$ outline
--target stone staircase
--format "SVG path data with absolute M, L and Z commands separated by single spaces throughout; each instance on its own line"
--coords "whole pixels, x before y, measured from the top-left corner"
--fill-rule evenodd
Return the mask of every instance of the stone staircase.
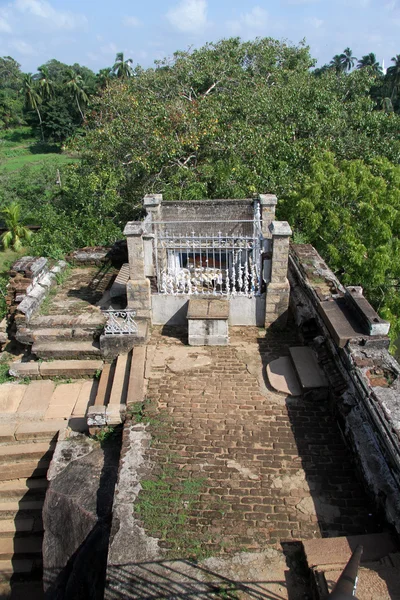
M 360 600 L 392 600 L 400 598 L 400 549 L 399 540 L 388 533 L 373 534 L 335 538 L 316 539 L 308 540 L 302 542 L 305 559 L 309 570 L 313 592 L 313 598 L 323 600 L 329 595 L 356 547 L 360 544 L 363 548 L 358 575 L 358 581 L 355 595 Z
M 32 353 L 41 359 L 93 359 L 101 356 L 98 340 L 105 322 L 105 318 L 99 310 L 89 313 L 85 313 L 75 316 L 57 314 L 53 315 L 33 317 L 27 326 L 18 328 L 17 337 L 18 341 L 25 344 L 32 344 Z
M 146 350 L 145 346 L 138 346 L 128 353 L 120 354 L 113 363 L 104 365 L 101 375 L 94 404 L 88 408 L 87 421 L 90 434 L 94 433 L 100 428 L 106 426 L 115 426 L 125 421 L 125 414 L 128 406 L 143 400 L 144 370 Z
M 329 384 L 327 379 L 317 360 L 316 356 L 312 349 L 306 346 L 289 347 L 289 356 L 281 357 L 269 363 L 266 369 L 268 380 L 272 388 L 287 395 L 309 397 L 322 400 L 327 398 L 329 389 Z
M 59 423 L 49 426 L 48 422 L 42 429 L 39 422 L 19 434 L 0 436 L 0 597 L 16 599 L 22 598 L 31 600 L 43 597 L 41 578 L 42 574 L 42 540 L 43 536 L 42 511 L 47 485 L 46 476 L 58 434 Z

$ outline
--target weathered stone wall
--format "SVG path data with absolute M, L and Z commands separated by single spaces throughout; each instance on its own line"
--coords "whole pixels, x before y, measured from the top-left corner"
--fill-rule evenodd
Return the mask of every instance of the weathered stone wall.
M 315 250 L 309 245 L 298 246 L 294 245 L 289 265 L 289 277 L 291 288 L 291 307 L 296 323 L 305 342 L 314 347 L 318 354 L 330 384 L 331 398 L 342 432 L 356 459 L 367 490 L 377 506 L 383 510 L 388 520 L 400 533 L 400 366 L 388 352 L 388 338 L 357 333 L 354 338 L 338 344 L 322 317 L 321 304 L 333 302 L 336 297 L 345 297 L 346 291 Z

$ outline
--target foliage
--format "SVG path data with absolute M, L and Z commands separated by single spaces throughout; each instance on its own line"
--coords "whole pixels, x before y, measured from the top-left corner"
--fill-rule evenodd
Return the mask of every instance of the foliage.
M 307 176 L 281 202 L 279 214 L 292 223 L 296 230 L 304 236 L 305 240 L 315 246 L 344 284 L 362 285 L 369 299 L 383 316 L 392 322 L 392 334 L 394 339 L 400 330 L 400 301 L 398 292 L 400 284 L 400 166 L 393 164 L 383 157 L 377 157 L 368 162 L 361 160 L 337 160 L 332 153 L 321 153 L 312 160 Z
M 13 202 L 2 210 L 2 214 L 4 218 L 6 230 L 0 237 L 4 249 L 11 248 L 17 252 L 22 247 L 23 242 L 27 242 L 32 238 L 32 233 L 28 228 L 21 224 L 21 207 L 17 202 Z
M 8 362 L 0 361 L 0 384 L 5 383 L 6 383 L 13 380 L 13 379 L 9 374 L 9 366 Z

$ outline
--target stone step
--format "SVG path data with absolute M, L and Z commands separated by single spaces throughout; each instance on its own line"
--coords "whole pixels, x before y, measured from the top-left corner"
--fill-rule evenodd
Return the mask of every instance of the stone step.
M 126 295 L 126 284 L 130 276 L 130 272 L 129 263 L 124 263 L 121 268 L 110 289 L 110 298 L 113 298 L 121 296 Z
M 43 328 L 34 330 L 32 337 L 34 342 L 45 342 L 69 340 L 92 340 L 96 331 L 99 337 L 101 330 L 94 330 L 78 328 Z
M 27 516 L 35 514 L 41 514 L 42 509 L 43 507 L 44 499 L 35 500 L 25 499 L 20 500 L 8 500 L 0 503 L 0 519 L 8 519 L 17 515 L 20 516 L 19 517 L 23 515 Z
M 18 576 L 23 575 L 32 575 L 36 572 L 40 572 L 42 566 L 42 562 L 40 558 L 30 559 L 22 559 L 16 558 L 14 559 L 0 560 L 0 580 L 5 581 L 9 580 L 14 575 Z M 27 595 L 27 600 L 29 597 Z
M 23 422 L 17 425 L 14 435 L 16 440 L 21 442 L 32 441 L 49 441 L 56 441 L 58 435 L 60 430 L 64 430 L 66 426 L 65 420 L 61 420 L 33 421 Z
M 37 556 L 40 557 L 42 552 L 42 536 L 40 533 L 36 535 L 32 534 L 19 534 L 7 537 L 0 537 L 0 560 L 6 560 L 11 559 L 16 555 L 22 558 L 29 558 Z
M 43 533 L 43 524 L 41 518 L 35 518 L 29 515 L 25 517 L 18 517 L 11 519 L 0 519 L 0 536 L 5 537 L 12 534 L 19 533 L 29 533 L 34 531 L 37 533 Z
M 32 351 L 38 358 L 47 359 L 91 359 L 102 355 L 98 343 L 93 341 L 72 341 L 50 342 L 35 342 L 32 347 Z
M 27 460 L 15 463 L 6 464 L 2 464 L 0 470 L 0 481 L 4 481 L 17 479 L 25 477 L 28 478 L 39 478 L 46 477 L 47 472 L 50 462 L 50 457 L 39 461 L 35 460 Z
M 329 595 L 356 547 L 360 545 L 363 547 L 358 574 L 356 596 L 359 600 L 375 598 L 381 600 L 389 600 L 394 597 L 391 592 L 400 589 L 400 548 L 397 540 L 387 533 L 308 540 L 302 542 L 305 557 L 310 573 L 315 598 L 322 599 Z
M 289 348 L 290 355 L 301 389 L 303 393 L 315 390 L 328 391 L 328 381 L 323 371 L 319 365 L 315 354 L 311 348 L 304 346 L 299 347 L 293 347 Z
M 44 498 L 48 485 L 46 478 L 31 479 L 27 478 L 28 479 L 18 479 L 14 480 L 0 481 L 0 503 L 11 499 L 16 500 L 23 498 L 35 499 Z
M 27 443 L 16 443 L 3 446 L 0 446 L 0 464 L 2 465 L 19 462 L 48 460 L 52 456 L 54 449 L 54 443 L 49 444 L 45 442 L 29 442 Z M 14 478 L 21 478 L 21 476 L 17 476 Z
M 131 361 L 131 353 L 127 354 L 122 354 L 118 356 L 116 364 L 110 396 L 106 409 L 106 416 L 107 424 L 112 426 L 117 425 L 123 422 L 126 409 L 126 402 L 129 380 L 129 376 Z
M 54 328 L 58 329 L 62 328 L 71 329 L 79 329 L 89 331 L 101 330 L 105 322 L 105 318 L 100 310 L 89 313 L 86 313 L 74 316 L 61 314 L 48 315 L 44 316 L 36 316 L 32 318 L 29 324 L 29 328 L 33 330 L 53 329 Z

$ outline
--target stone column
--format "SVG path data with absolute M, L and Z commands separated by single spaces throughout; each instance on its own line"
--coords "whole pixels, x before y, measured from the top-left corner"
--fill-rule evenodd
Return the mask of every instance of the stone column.
M 273 221 L 270 225 L 269 229 L 272 236 L 272 258 L 271 279 L 267 286 L 266 299 L 265 328 L 267 328 L 272 325 L 283 328 L 286 326 L 290 292 L 290 286 L 287 278 L 289 251 L 289 242 L 292 231 L 289 225 L 286 221 Z
M 146 278 L 145 269 L 145 259 L 143 233 L 143 222 L 128 222 L 124 230 L 124 234 L 127 238 L 130 277 L 127 283 L 127 298 L 128 308 L 136 311 L 136 319 L 151 319 L 151 302 L 150 281 Z
M 162 194 L 146 194 L 143 199 L 143 205 L 148 215 L 150 214 L 152 218 L 152 221 L 156 221 L 161 220 L 161 214 L 162 198 L 163 200 Z
M 258 198 L 260 205 L 261 209 L 262 227 L 262 232 L 265 239 L 271 239 L 272 235 L 269 227 L 271 223 L 275 220 L 275 211 L 277 203 L 277 197 L 272 194 L 260 194 Z

